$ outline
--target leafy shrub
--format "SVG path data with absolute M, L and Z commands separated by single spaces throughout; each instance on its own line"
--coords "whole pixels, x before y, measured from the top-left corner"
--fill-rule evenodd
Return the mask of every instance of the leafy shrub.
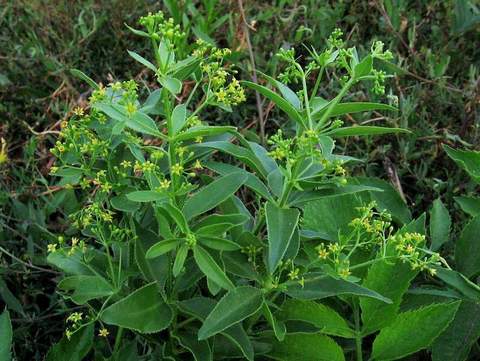
M 148 96 L 142 101 L 143 90 L 132 80 L 101 86 L 78 70 L 73 72 L 94 87 L 88 109 L 76 108 L 72 117 L 62 125 L 61 135 L 52 151 L 59 161 L 50 171 L 60 179 L 59 184 L 75 190 L 82 206 L 70 212 L 71 228 L 48 246 L 48 261 L 68 275 L 58 283 L 59 292 L 79 308 L 66 318 L 66 336 L 50 350 L 46 360 L 56 360 L 68 353 L 82 360 L 91 350 L 114 359 L 179 359 L 191 354 L 195 359 L 255 358 L 264 357 L 283 360 L 345 360 L 345 354 L 354 352 L 358 361 L 364 358 L 363 339 L 375 333 L 370 358 L 381 360 L 398 359 L 430 346 L 454 318 L 460 302 L 432 302 L 408 309 L 399 309 L 407 290 L 419 272 L 426 269 L 426 278 L 437 275 L 451 286 L 478 294 L 477 288 L 466 280 L 460 285 L 447 280 L 461 276 L 448 268 L 445 261 L 425 244 L 425 215 L 414 220 L 393 187 L 377 179 L 348 176 L 345 167 L 359 159 L 335 153 L 334 138 L 406 132 L 402 129 L 373 126 L 344 126 L 337 116 L 369 110 L 395 111 L 390 105 L 371 102 L 342 102 L 343 97 L 356 85 L 369 80 L 375 93 L 383 94 L 386 74 L 374 68 L 374 59 L 389 60 L 392 54 L 378 41 L 364 57 L 359 57 L 355 48 L 345 48 L 339 30 L 332 34 L 324 51 L 311 50 L 312 61 L 302 68 L 292 49 L 279 51 L 278 57 L 286 64 L 279 80 L 263 75 L 274 90 L 254 82 L 238 81 L 228 59 L 230 52 L 199 40 L 189 56 L 181 29 L 159 13 L 141 18 L 143 30 L 131 29 L 135 34 L 149 39 L 153 49 L 153 62 L 130 50 L 129 54 L 153 73 L 161 87 L 147 90 Z M 202 110 L 212 106 L 228 111 L 246 99 L 242 84 L 268 97 L 295 125 L 292 135 L 280 130 L 269 138 L 268 149 L 245 138 L 234 126 L 209 126 L 202 118 Z M 329 101 L 317 95 L 325 68 L 335 69 L 342 90 Z M 302 88 L 297 94 L 287 85 L 294 81 Z M 307 77 L 317 78 L 311 91 L 307 85 Z M 431 295 L 435 292 L 418 290 L 420 294 Z

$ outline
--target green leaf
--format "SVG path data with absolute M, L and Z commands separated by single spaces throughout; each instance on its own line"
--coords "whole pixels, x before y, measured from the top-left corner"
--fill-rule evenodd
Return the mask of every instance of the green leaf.
M 216 301 L 212 299 L 204 297 L 197 297 L 183 301 L 177 303 L 181 311 L 194 317 L 202 321 L 203 322 L 212 311 L 216 305 Z M 221 332 L 221 334 L 227 338 L 231 342 L 240 350 L 247 360 L 253 361 L 254 357 L 254 351 L 250 340 L 239 322 L 231 327 Z
M 476 151 L 472 151 L 460 150 L 454 149 L 446 145 L 442 145 L 444 149 L 450 158 L 454 160 L 457 164 L 469 174 L 476 183 L 480 183 L 480 152 Z
M 175 141 L 184 141 L 194 139 L 198 137 L 214 136 L 226 133 L 235 133 L 237 128 L 230 126 L 194 126 L 183 132 L 182 132 L 175 137 Z
M 95 275 L 92 276 L 80 275 L 63 278 L 58 285 L 58 288 L 68 293 L 65 295 L 78 305 L 82 305 L 88 302 L 89 300 L 106 297 L 114 294 L 115 292 L 113 288 L 105 279 Z
M 68 274 L 85 275 L 90 275 L 94 273 L 85 265 L 83 261 L 83 257 L 80 252 L 76 252 L 72 255 L 68 255 L 63 252 L 52 252 L 47 257 L 47 262 L 53 265 Z
M 128 199 L 126 195 L 122 194 L 109 199 L 111 204 L 114 209 L 129 213 L 131 213 L 137 211 L 139 207 L 139 204 Z
M 154 191 L 134 191 L 127 194 L 126 195 L 127 199 L 133 202 L 146 202 L 163 201 L 169 198 L 163 193 L 158 192 Z
M 472 282 L 462 274 L 453 270 L 449 270 L 441 267 L 436 267 L 437 274 L 436 276 L 450 286 L 461 292 L 467 299 L 473 300 L 480 303 L 480 287 L 476 284 Z
M 388 303 L 392 303 L 391 300 L 374 291 L 349 281 L 342 279 L 337 279 L 324 274 L 311 274 L 305 276 L 304 284 L 302 285 L 297 282 L 292 281 L 288 282 L 288 286 L 285 292 L 290 296 L 297 299 L 310 300 L 316 300 L 328 297 L 342 295 L 346 294 L 351 295 L 355 295 L 361 297 L 370 297 Z
M 148 249 L 145 255 L 147 259 L 154 258 L 160 256 L 173 250 L 183 242 L 185 241 L 184 239 L 180 238 L 171 238 L 173 239 L 169 239 L 163 240 L 155 244 Z
M 198 341 L 195 333 L 191 331 L 181 331 L 183 332 L 178 332 L 176 337 L 178 340 L 181 346 L 189 350 L 193 356 L 196 361 L 213 361 L 213 353 L 210 347 L 209 342 L 205 341 Z
M 127 50 L 128 54 L 134 59 L 146 67 L 150 69 L 156 73 L 157 71 L 157 70 L 156 66 L 149 61 L 138 54 L 132 51 Z
M 342 348 L 331 338 L 320 333 L 309 334 L 303 333 L 297 333 L 295 334 L 287 334 L 285 338 L 282 342 L 277 341 L 273 341 L 271 350 L 268 355 L 275 360 L 288 361 L 345 361 L 345 359 Z
M 125 125 L 131 129 L 132 129 L 141 133 L 147 134 L 163 138 L 165 137 L 159 130 L 154 121 L 151 117 L 144 113 L 138 111 L 134 113 L 129 117 L 127 117 Z
M 94 331 L 94 327 L 93 322 L 87 325 L 74 332 L 70 339 L 65 336 L 49 350 L 45 361 L 82 361 L 86 357 L 93 345 Z
M 273 274 L 284 255 L 287 249 L 295 229 L 297 227 L 299 216 L 299 209 L 286 209 L 280 208 L 273 203 L 267 201 L 265 208 L 265 210 L 268 238 L 268 269 L 271 275 Z
M 336 336 L 348 338 L 355 338 L 355 331 L 350 328 L 347 322 L 343 317 L 330 307 L 314 301 L 289 299 L 282 304 L 278 317 L 285 321 L 300 321 L 308 323 L 318 328 L 321 333 Z
M 178 79 L 167 76 L 159 76 L 158 79 L 161 85 L 174 95 L 180 93 L 182 86 L 182 82 Z
M 184 216 L 182 212 L 174 205 L 170 203 L 163 203 L 159 206 L 166 211 L 169 216 L 173 219 L 181 231 L 185 234 L 189 232 L 189 229 L 187 221 Z
M 246 318 L 256 313 L 261 307 L 263 303 L 263 292 L 259 289 L 249 286 L 244 286 L 235 288 L 226 293 L 207 317 L 198 332 L 198 340 L 204 340 L 240 322 Z
M 403 358 L 410 354 L 414 353 L 431 345 L 434 340 L 442 333 L 453 319 L 460 303 L 459 301 L 451 303 L 432 304 L 426 307 L 399 314 L 395 321 L 389 326 L 381 330 L 373 344 L 372 359 L 379 360 L 395 360 Z
M 144 333 L 152 333 L 160 331 L 168 327 L 171 322 L 173 317 L 173 313 L 169 305 L 164 302 L 158 290 L 156 282 L 138 289 L 126 297 L 106 308 L 101 314 L 101 320 L 105 323 L 122 327 Z
M 186 243 L 182 245 L 181 245 L 178 250 L 175 259 L 174 264 L 172 270 L 174 277 L 177 277 L 181 272 L 184 266 L 185 261 L 187 257 L 189 249 L 189 247 Z
M 261 75 L 266 78 L 269 82 L 279 90 L 285 100 L 286 99 L 295 109 L 300 110 L 302 104 L 296 93 L 287 86 L 284 84 L 269 76 L 265 74 Z
M 401 301 L 411 282 L 418 272 L 412 271 L 409 265 L 401 262 L 389 263 L 385 261 L 380 261 L 375 263 L 369 268 L 368 273 L 362 285 L 371 290 L 375 291 L 392 300 L 392 303 L 388 304 L 379 300 L 368 298 L 364 298 L 360 299 L 360 305 L 362 312 L 362 322 L 363 320 L 362 334 L 367 335 L 374 332 L 391 323 L 397 315 Z
M 368 55 L 359 63 L 354 67 L 354 77 L 357 79 L 361 77 L 369 75 L 372 71 L 373 65 L 373 59 L 371 55 Z
M 480 229 L 480 216 L 476 216 L 464 227 L 456 244 L 455 251 L 455 259 L 458 271 L 462 273 L 469 278 L 479 273 L 480 271 L 480 243 L 479 239 Z
M 451 223 L 451 219 L 449 213 L 447 209 L 442 202 L 440 198 L 439 198 L 433 202 L 433 206 L 430 212 L 430 226 L 431 248 L 433 251 L 437 251 L 441 246 L 449 240 Z
M 398 133 L 411 133 L 408 130 L 400 128 L 392 128 L 376 126 L 353 126 L 349 127 L 344 127 L 335 129 L 324 134 L 326 135 L 339 137 L 358 136 L 381 135 L 385 134 Z
M 224 272 L 222 268 L 218 265 L 209 253 L 200 246 L 198 245 L 193 248 L 194 257 L 197 264 L 201 271 L 211 280 L 221 287 L 227 290 L 231 290 L 235 287 L 231 281 Z
M 480 198 L 472 197 L 460 196 L 462 197 L 454 197 L 455 200 L 460 207 L 463 211 L 471 216 L 475 216 L 480 215 Z
M 9 313 L 6 308 L 0 316 L 0 360 L 7 361 L 11 360 L 11 349 L 12 345 L 13 335 L 12 327 Z
M 199 238 L 200 243 L 210 248 L 221 251 L 236 251 L 240 249 L 240 246 L 234 242 L 230 241 L 230 240 L 219 237 L 207 236 L 199 236 L 198 240 Z
M 276 93 L 265 87 L 261 85 L 252 82 L 246 81 L 242 81 L 241 83 L 252 89 L 257 91 L 269 99 L 289 116 L 293 120 L 299 124 L 304 128 L 305 128 L 304 122 L 302 117 L 299 112 L 295 108 L 295 107 L 286 100 Z
M 176 106 L 172 112 L 171 116 L 172 126 L 172 134 L 175 135 L 180 131 L 182 130 L 186 123 L 187 119 L 187 105 L 185 104 L 180 104 Z
M 387 104 L 366 102 L 344 102 L 336 105 L 333 110 L 329 116 L 330 117 L 340 116 L 340 115 L 376 110 L 383 110 L 396 111 L 396 108 Z M 327 106 L 323 105 L 318 112 L 315 112 L 312 116 L 313 120 L 319 120 L 324 112 L 327 110 Z
M 480 305 L 475 302 L 463 301 L 460 305 L 457 311 L 454 319 L 447 328 L 434 342 L 432 348 L 432 361 L 463 361 L 467 360 L 471 348 L 480 336 Z
M 84 81 L 91 87 L 96 90 L 100 89 L 99 85 L 92 79 L 84 73 L 81 71 L 77 69 L 70 69 L 71 74 L 76 77 Z
M 268 305 L 267 306 L 267 302 L 263 302 L 262 310 L 265 317 L 270 326 L 273 330 L 276 337 L 278 341 L 283 341 L 285 337 L 286 333 L 286 327 L 284 322 L 277 320 L 277 319 L 272 313 Z
M 247 176 L 242 173 L 233 173 L 217 179 L 211 183 L 204 187 L 187 199 L 183 208 L 183 212 L 187 220 L 189 220 L 196 216 L 200 215 L 214 208 L 235 193 L 247 180 Z

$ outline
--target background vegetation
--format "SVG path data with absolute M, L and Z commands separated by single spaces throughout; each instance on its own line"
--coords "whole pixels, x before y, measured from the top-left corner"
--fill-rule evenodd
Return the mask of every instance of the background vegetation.
M 62 121 L 76 105 L 84 105 L 89 94 L 85 85 L 71 75 L 70 68 L 78 68 L 102 84 L 132 78 L 144 83 L 151 80 L 126 53 L 126 49 L 134 49 L 140 54 L 145 43 L 130 33 L 123 23 L 133 24 L 138 17 L 148 12 L 163 9 L 185 26 L 190 37 L 196 36 L 233 50 L 236 64 L 242 72 L 240 78 L 249 79 L 256 71 L 277 74 L 277 60 L 273 56 L 280 47 L 296 47 L 298 52 L 308 54 L 302 44 L 322 47 L 334 27 L 342 28 L 349 42 L 362 50 L 368 49 L 373 40 L 382 40 L 395 55 L 395 77 L 388 82 L 387 94 L 398 97 L 399 112 L 393 117 L 372 114 L 367 118 L 360 116 L 349 119 L 353 124 L 367 124 L 374 119 L 390 126 L 409 128 L 413 133 L 402 137 L 392 136 L 343 142 L 340 147 L 351 155 L 368 161 L 355 171 L 386 179 L 394 185 L 417 215 L 427 211 L 435 198 L 441 196 L 454 218 L 454 232 L 460 230 L 464 221 L 453 200 L 454 196 L 476 191 L 475 187 L 442 150 L 442 144 L 471 149 L 479 148 L 480 50 L 478 46 L 480 14 L 474 1 L 457 0 L 410 1 L 406 0 L 340 1 L 307 0 L 247 1 L 192 0 L 155 2 L 132 0 L 87 0 L 83 1 L 51 0 L 4 0 L 0 12 L 0 135 L 4 145 L 0 158 L 0 310 L 7 303 L 14 325 L 15 357 L 19 360 L 41 360 L 50 346 L 60 338 L 64 331 L 65 312 L 71 310 L 55 292 L 57 273 L 46 264 L 46 245 L 66 228 L 64 212 L 74 201 L 67 189 L 52 184 L 48 174 L 54 158 L 48 151 L 54 143 Z M 221 123 L 232 122 L 241 129 L 261 137 L 286 123 L 286 118 L 265 99 L 257 102 L 253 93 L 249 92 L 248 103 Z M 375 95 L 358 92 L 353 95 L 356 99 L 375 99 Z M 338 89 L 327 87 L 320 92 L 325 97 L 335 93 Z M 472 350 L 471 360 L 479 359 L 478 347 Z M 209 116 L 211 123 L 220 116 L 213 111 Z M 450 260 L 448 243 L 442 256 Z

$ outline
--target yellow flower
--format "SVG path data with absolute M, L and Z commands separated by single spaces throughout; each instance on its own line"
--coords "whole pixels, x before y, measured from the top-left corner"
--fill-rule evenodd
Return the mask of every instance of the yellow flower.
M 161 181 L 160 182 L 160 187 L 158 187 L 162 190 L 166 190 L 170 187 L 171 181 L 166 179 L 165 179 Z
M 48 244 L 47 249 L 47 250 L 49 253 L 53 253 L 56 252 L 57 248 L 58 245 L 55 243 L 53 244 Z
M 80 107 L 77 107 L 73 109 L 73 113 L 78 116 L 83 116 L 84 114 L 84 109 Z
M 172 174 L 179 175 L 183 172 L 184 169 L 182 165 L 177 163 L 177 164 L 172 165 L 171 170 Z
M 130 116 L 136 112 L 137 110 L 137 108 L 135 104 L 131 102 L 129 102 L 126 107 L 127 114 Z
M 109 331 L 105 328 L 103 328 L 99 330 L 99 334 L 97 334 L 101 337 L 107 337 L 109 335 Z
M 203 166 L 202 166 L 200 161 L 197 159 L 194 164 L 193 168 L 196 169 L 203 169 Z

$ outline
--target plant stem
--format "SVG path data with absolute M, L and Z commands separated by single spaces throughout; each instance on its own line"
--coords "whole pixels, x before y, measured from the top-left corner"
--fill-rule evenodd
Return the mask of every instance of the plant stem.
M 361 330 L 360 321 L 360 317 L 358 303 L 355 299 L 353 302 L 353 306 L 355 325 L 355 331 L 356 353 L 356 357 L 357 361 L 363 361 L 362 342 Z
M 319 71 L 314 87 L 313 92 L 312 90 L 311 98 L 313 98 L 317 95 L 319 86 L 320 86 L 321 81 L 323 74 L 324 68 L 326 67 L 322 66 Z
M 116 335 L 114 347 L 114 352 L 115 354 L 118 350 L 119 349 L 123 334 L 124 329 L 121 327 L 119 327 Z
M 331 103 L 328 107 L 327 109 L 318 122 L 315 128 L 317 131 L 325 123 L 335 107 L 340 101 L 344 96 L 349 89 L 353 84 L 355 80 L 354 78 L 350 78 L 349 80 L 344 86 L 341 90 L 339 94 L 333 99 Z

